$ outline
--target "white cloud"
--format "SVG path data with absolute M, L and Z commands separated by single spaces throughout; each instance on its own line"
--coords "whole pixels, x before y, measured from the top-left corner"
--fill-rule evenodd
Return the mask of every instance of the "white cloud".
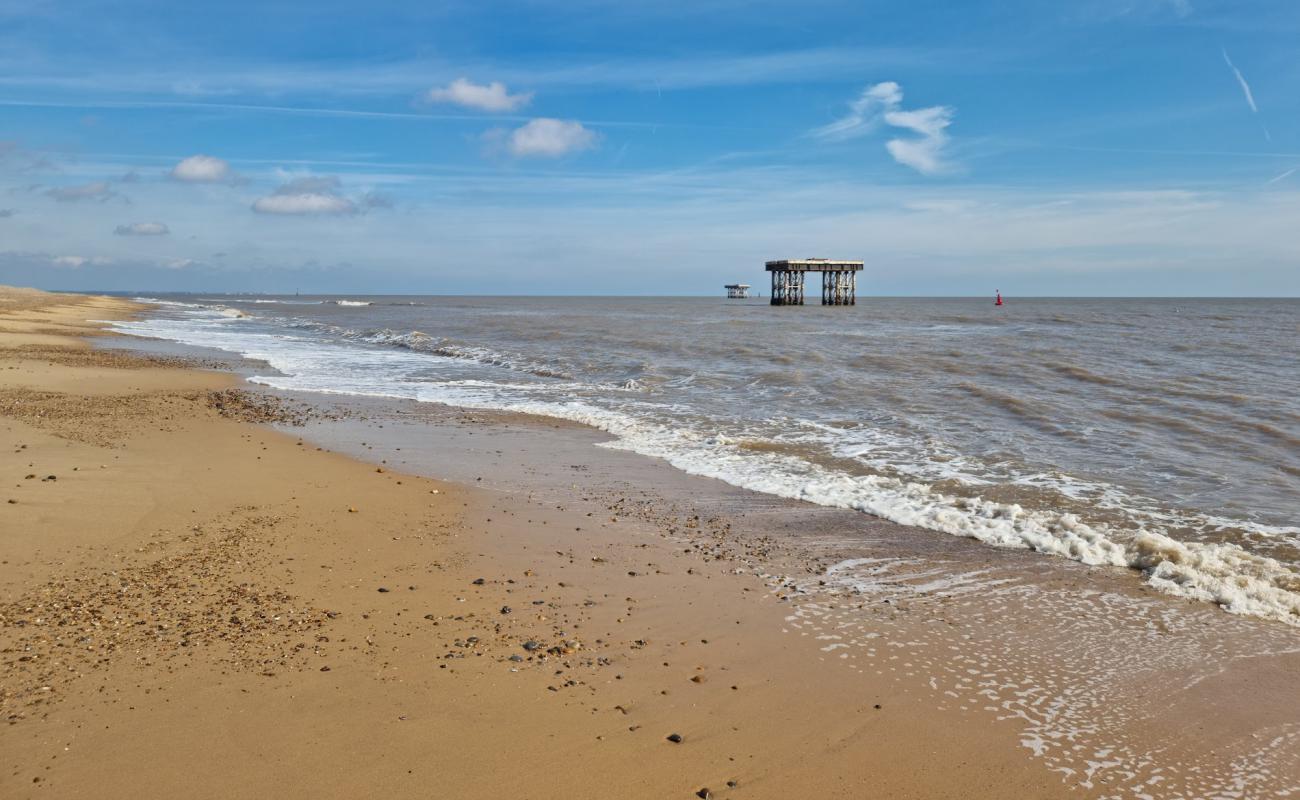
M 106 181 L 96 181 L 84 184 L 71 186 L 55 187 L 46 190 L 45 194 L 59 202 L 97 201 L 102 202 L 114 197 L 117 193 L 113 191 L 110 184 Z
M 939 173 L 947 168 L 942 151 L 948 140 L 945 130 L 951 123 L 953 110 L 942 105 L 913 111 L 892 111 L 885 114 L 885 121 L 890 125 L 914 131 L 921 135 L 920 139 L 892 139 L 886 143 L 887 150 L 896 161 L 927 175 Z
M 925 175 L 937 174 L 945 170 L 947 166 L 943 161 L 941 155 L 942 141 L 931 138 L 909 140 L 895 139 L 886 142 L 886 149 L 898 163 L 912 168 Z
M 536 118 L 510 133 L 506 143 L 507 150 L 516 157 L 558 157 L 571 153 L 594 148 L 600 136 L 577 121 L 546 118 Z
M 917 133 L 920 137 L 911 139 L 895 138 L 886 142 L 886 149 L 897 162 L 927 175 L 944 172 L 951 166 L 945 161 L 943 152 L 949 140 L 946 129 L 951 125 L 955 110 L 947 106 L 933 106 L 907 111 L 900 107 L 903 97 L 901 87 L 895 82 L 887 81 L 868 86 L 849 106 L 849 113 L 840 119 L 812 131 L 812 136 L 829 141 L 842 141 L 862 136 L 878 128 L 881 123 Z
M 79 268 L 89 262 L 89 259 L 81 256 L 66 255 L 51 258 L 50 264 L 57 267 Z
M 114 234 L 124 236 L 157 236 L 166 235 L 170 233 L 168 226 L 166 224 L 158 222 L 139 222 L 115 226 Z
M 338 193 L 340 184 L 337 178 L 329 176 L 302 176 L 288 181 L 276 189 L 273 194 L 257 199 L 251 209 L 258 213 L 277 215 L 348 215 L 357 213 L 357 204 Z
M 892 126 L 908 129 L 927 137 L 936 137 L 942 135 L 945 128 L 950 124 L 953 113 L 952 109 L 944 106 L 935 106 L 912 111 L 892 110 L 885 112 L 884 118 L 887 123 Z
M 451 103 L 464 107 L 487 111 L 500 112 L 517 110 L 529 104 L 533 96 L 531 92 L 510 95 L 504 83 L 494 82 L 484 85 L 476 84 L 464 78 L 458 78 L 445 87 L 430 89 L 424 96 L 425 101 L 433 103 Z
M 233 176 L 229 163 L 219 158 L 200 154 L 185 158 L 174 166 L 169 175 L 174 179 L 185 182 L 202 183 L 215 183 L 230 180 Z

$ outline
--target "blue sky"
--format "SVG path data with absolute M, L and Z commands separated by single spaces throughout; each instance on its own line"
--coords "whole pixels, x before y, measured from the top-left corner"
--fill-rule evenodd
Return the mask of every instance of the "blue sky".
M 1300 295 L 1300 5 L 1288 0 L 1001 0 L 997 2 L 786 2 L 573 0 L 569 2 L 173 3 L 0 0 L 0 281 L 56 288 L 220 291 L 717 294 L 725 281 L 762 282 L 765 258 L 826 256 L 866 260 L 865 290 L 885 294 L 1008 294 Z

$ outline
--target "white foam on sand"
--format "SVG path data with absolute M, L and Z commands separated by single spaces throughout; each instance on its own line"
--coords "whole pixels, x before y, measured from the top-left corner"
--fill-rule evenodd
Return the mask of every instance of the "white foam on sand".
M 1220 675 L 1226 664 L 1295 651 L 1295 640 L 1284 628 L 1221 619 L 1217 626 L 1206 607 L 1183 609 L 1152 597 L 1044 586 L 1015 568 L 969 569 L 965 563 L 938 559 L 865 557 L 842 560 L 815 576 L 762 575 L 772 592 L 789 604 L 784 630 L 823 649 L 832 635 L 846 668 L 899 681 L 904 691 L 921 692 L 943 713 L 988 715 L 1012 726 L 1026 752 L 1091 797 L 1128 798 L 1285 797 L 1300 793 L 1294 769 L 1300 748 L 1300 722 L 1262 730 L 1223 728 L 1210 741 L 1189 737 L 1190 751 L 1178 742 L 1150 740 L 1151 722 L 1162 719 L 1178 696 L 1169 691 Z

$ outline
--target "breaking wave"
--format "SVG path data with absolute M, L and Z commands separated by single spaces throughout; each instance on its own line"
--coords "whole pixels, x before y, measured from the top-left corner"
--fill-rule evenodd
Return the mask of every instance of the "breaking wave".
M 161 301 L 173 313 L 115 324 L 122 332 L 229 350 L 267 363 L 280 374 L 256 376 L 252 381 L 278 389 L 395 398 L 555 417 L 588 425 L 614 437 L 604 445 L 658 458 L 681 470 L 772 495 L 873 514 L 894 522 L 973 539 L 996 547 L 1026 549 L 1095 566 L 1137 570 L 1148 585 L 1167 594 L 1216 604 L 1226 611 L 1300 625 L 1300 573 L 1288 563 L 1229 541 L 1183 541 L 1172 535 L 1180 526 L 1225 527 L 1293 542 L 1300 529 L 1159 511 L 1113 486 L 1061 475 L 1006 473 L 994 481 L 982 479 L 963 455 L 930 449 L 927 462 L 904 435 L 879 431 L 872 442 L 860 427 L 851 441 L 842 429 L 790 419 L 768 420 L 774 427 L 810 431 L 805 439 L 748 439 L 731 421 L 704 416 L 678 401 L 651 402 L 634 378 L 619 388 L 633 395 L 617 396 L 604 384 L 577 382 L 572 373 L 516 355 L 438 338 L 418 331 L 354 330 L 311 320 L 295 320 L 287 330 L 318 335 L 289 335 L 226 317 L 223 307 Z M 548 379 L 544 381 L 464 379 L 464 371 L 439 373 L 440 365 L 475 363 Z M 994 491 L 1018 485 L 1056 494 L 1062 502 L 1031 508 Z M 1001 392 L 993 400 L 1007 412 L 1034 417 L 1040 412 Z M 805 457 L 794 445 L 803 444 L 844 460 Z M 1068 510 L 1072 505 L 1116 513 L 1088 515 Z M 964 383 L 963 390 L 988 396 L 991 390 Z M 1091 382 L 1090 376 L 1074 373 L 1066 378 Z

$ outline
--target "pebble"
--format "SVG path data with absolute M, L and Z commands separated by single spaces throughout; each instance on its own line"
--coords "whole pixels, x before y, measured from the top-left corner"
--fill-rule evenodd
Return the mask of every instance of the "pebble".
M 705 787 L 697 791 L 695 794 L 698 798 L 702 798 L 704 800 L 710 800 L 713 796 L 709 789 Z
M 683 738 L 680 734 L 672 733 L 666 737 L 667 741 L 678 744 L 683 742 Z
M 485 579 L 480 577 L 472 581 L 473 585 L 480 585 L 480 586 L 485 584 Z
M 377 591 L 380 593 L 387 593 L 391 590 L 385 587 L 379 587 Z

